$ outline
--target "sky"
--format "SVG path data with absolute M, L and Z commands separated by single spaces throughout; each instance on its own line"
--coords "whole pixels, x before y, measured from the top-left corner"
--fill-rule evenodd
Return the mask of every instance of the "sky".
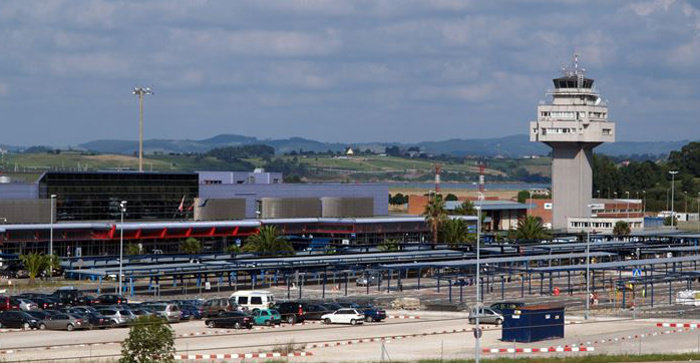
M 133 87 L 151 87 L 155 94 L 144 99 L 145 139 L 202 139 L 225 133 L 271 139 L 298 136 L 330 142 L 407 142 L 498 137 L 527 133 L 538 104 L 575 51 L 609 107 L 610 119 L 616 122 L 618 141 L 660 141 L 700 139 L 700 0 L 611 1 L 607 0 L 508 1 L 456 0 L 225 0 L 113 1 L 91 0 L 2 0 L 0 10 L 0 144 L 70 146 L 97 139 L 138 140 L 138 100 L 132 93 Z

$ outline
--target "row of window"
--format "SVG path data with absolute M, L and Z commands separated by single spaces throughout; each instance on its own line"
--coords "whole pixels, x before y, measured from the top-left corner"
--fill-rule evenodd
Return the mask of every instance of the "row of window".
M 541 117 L 549 118 L 549 117 L 562 120 L 579 120 L 584 119 L 586 115 L 586 111 L 541 111 Z M 594 112 L 590 111 L 592 112 L 588 112 L 588 118 L 601 119 L 607 119 L 607 112 Z

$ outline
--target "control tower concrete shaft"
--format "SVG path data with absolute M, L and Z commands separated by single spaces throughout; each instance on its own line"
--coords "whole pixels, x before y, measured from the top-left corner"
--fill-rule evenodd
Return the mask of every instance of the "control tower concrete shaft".
M 552 148 L 552 188 L 553 230 L 566 230 L 568 226 L 567 217 L 588 217 L 588 206 L 592 199 L 592 153 L 594 148 L 602 143 L 615 141 L 615 124 L 608 120 L 608 109 L 593 86 L 594 80 L 584 76 L 585 70 L 579 67 L 578 56 L 574 54 L 574 58 L 570 67 L 563 67 L 563 77 L 553 79 L 554 89 L 547 92 L 551 99 L 547 102 L 541 103 L 537 108 L 537 121 L 530 122 L 530 142 L 543 142 Z

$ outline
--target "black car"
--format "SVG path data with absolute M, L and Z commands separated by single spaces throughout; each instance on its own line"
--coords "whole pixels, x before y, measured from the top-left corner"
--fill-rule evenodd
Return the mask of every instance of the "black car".
M 97 312 L 86 312 L 84 313 L 73 313 L 73 315 L 82 318 L 87 324 L 87 329 L 104 329 L 112 326 L 110 319 Z
M 306 313 L 308 304 L 303 302 L 291 301 L 287 301 L 275 306 L 275 310 L 279 312 L 281 316 L 281 320 L 290 324 L 300 323 L 306 320 Z
M 305 308 L 305 320 L 322 320 L 322 316 L 338 309 L 331 310 L 324 306 L 320 304 L 308 304 Z
M 322 306 L 332 312 L 336 311 L 344 307 L 337 303 L 323 303 Z
M 61 306 L 62 304 L 55 298 L 50 295 L 46 294 L 34 293 L 24 293 L 17 296 L 19 297 L 28 299 L 36 303 L 40 309 L 53 309 Z
M 0 327 L 5 328 L 30 329 L 38 329 L 39 327 L 40 320 L 33 316 L 23 311 L 15 310 L 10 311 L 5 311 L 0 314 Z
M 251 316 L 244 312 L 238 311 L 231 311 L 219 314 L 218 316 L 209 318 L 205 320 L 206 326 L 212 328 L 228 328 L 243 329 L 241 328 L 251 329 L 253 325 L 253 320 Z
M 96 305 L 120 305 L 128 303 L 128 299 L 121 295 L 111 294 L 104 294 L 92 299 L 91 304 Z
M 58 289 L 50 296 L 57 299 L 61 304 L 66 306 L 85 305 L 90 305 L 90 297 L 85 296 L 80 290 L 74 289 Z

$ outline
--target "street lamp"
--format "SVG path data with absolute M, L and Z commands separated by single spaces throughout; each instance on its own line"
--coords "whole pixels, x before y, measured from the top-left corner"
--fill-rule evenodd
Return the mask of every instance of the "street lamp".
M 584 319 L 587 320 L 589 319 L 590 303 L 590 234 L 592 227 L 592 223 L 591 219 L 593 204 L 588 204 L 588 220 L 586 246 L 586 293 L 585 310 Z
M 139 100 L 139 172 L 143 172 L 143 99 L 144 95 L 154 95 L 150 88 L 144 88 L 138 87 L 133 90 L 133 94 L 138 96 Z
M 117 294 L 122 294 L 123 291 L 122 286 L 122 281 L 123 259 L 123 247 L 124 225 L 124 215 L 126 211 L 126 207 L 127 201 L 121 201 L 119 205 L 120 209 L 120 215 L 121 219 L 120 228 L 120 241 L 119 264 L 119 272 L 118 281 L 119 293 Z
M 55 194 L 50 194 L 50 225 L 49 248 L 49 256 L 50 260 L 49 267 L 49 278 L 52 278 L 53 274 L 53 234 L 54 212 L 54 207 L 57 195 Z
M 627 221 L 629 224 L 630 212 L 629 214 L 630 202 L 630 193 L 629 191 L 625 191 L 625 192 L 627 196 L 627 205 L 626 209 L 627 213 Z
M 476 322 L 475 343 L 475 362 L 478 363 L 480 362 L 480 338 L 481 334 L 480 327 L 481 302 L 480 289 L 481 286 L 480 281 L 480 245 L 481 223 L 481 205 L 475 207 L 477 213 L 477 227 L 476 250 L 476 310 L 477 312 L 475 322 Z
M 675 175 L 678 174 L 678 171 L 674 170 L 669 171 L 669 172 L 672 176 L 671 200 L 671 228 L 673 229 L 675 221 L 674 199 L 675 185 Z

